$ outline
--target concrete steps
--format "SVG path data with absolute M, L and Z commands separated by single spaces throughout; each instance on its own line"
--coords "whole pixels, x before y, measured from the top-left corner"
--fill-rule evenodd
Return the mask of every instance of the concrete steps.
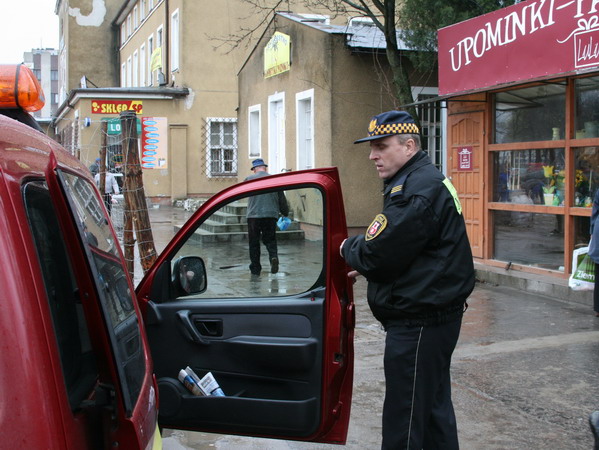
M 214 214 L 199 227 L 191 238 L 194 241 L 199 243 L 220 242 L 240 242 L 247 241 L 247 223 L 246 219 L 247 207 L 247 202 L 234 202 L 222 208 Z M 277 231 L 277 239 L 282 241 L 285 240 L 302 240 L 305 238 L 304 233 L 300 226 L 299 222 L 292 221 L 288 229 L 284 231 Z M 289 218 L 293 220 L 292 214 Z

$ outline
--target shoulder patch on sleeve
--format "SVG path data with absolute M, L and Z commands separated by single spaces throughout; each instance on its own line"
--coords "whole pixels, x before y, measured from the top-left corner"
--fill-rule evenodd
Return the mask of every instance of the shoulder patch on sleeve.
M 382 214 L 378 214 L 368 228 L 365 236 L 365 240 L 368 241 L 373 239 L 377 237 L 385 228 L 387 224 L 387 220 L 386 216 Z
M 462 207 L 456 190 L 449 179 L 446 177 L 443 181 L 443 183 L 453 197 L 454 203 L 458 213 L 461 215 L 462 213 Z

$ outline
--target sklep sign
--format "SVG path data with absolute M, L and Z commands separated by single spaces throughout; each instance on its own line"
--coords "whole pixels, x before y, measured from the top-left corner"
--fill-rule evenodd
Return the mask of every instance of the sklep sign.
M 439 91 L 441 95 L 477 90 L 492 86 L 587 70 L 599 66 L 599 0 L 530 0 L 441 29 L 438 33 Z

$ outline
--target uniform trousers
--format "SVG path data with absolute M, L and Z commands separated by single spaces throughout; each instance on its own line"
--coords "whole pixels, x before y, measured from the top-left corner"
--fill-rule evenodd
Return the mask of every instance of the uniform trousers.
M 265 246 L 269 255 L 269 260 L 278 257 L 278 251 L 276 237 L 276 223 L 277 219 L 273 218 L 248 218 L 248 239 L 249 243 L 250 269 L 251 273 L 255 275 L 260 275 L 262 267 L 260 261 L 261 248 L 260 247 L 260 238 Z
M 389 450 L 403 449 L 407 450 L 436 449 L 450 450 L 459 448 L 455 415 L 451 398 L 451 388 L 450 369 L 451 357 L 458 340 L 461 324 L 461 316 L 456 320 L 436 326 L 414 326 L 394 325 L 388 326 L 385 346 L 384 363 L 386 390 L 383 411 L 383 434 L 382 449 Z

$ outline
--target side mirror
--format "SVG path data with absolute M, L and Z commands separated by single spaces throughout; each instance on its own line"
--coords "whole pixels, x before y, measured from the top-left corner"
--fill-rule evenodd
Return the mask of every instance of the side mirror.
M 207 276 L 204 262 L 201 257 L 189 256 L 181 257 L 175 260 L 172 272 L 172 279 L 171 281 L 177 296 L 183 296 L 203 293 L 207 288 Z

